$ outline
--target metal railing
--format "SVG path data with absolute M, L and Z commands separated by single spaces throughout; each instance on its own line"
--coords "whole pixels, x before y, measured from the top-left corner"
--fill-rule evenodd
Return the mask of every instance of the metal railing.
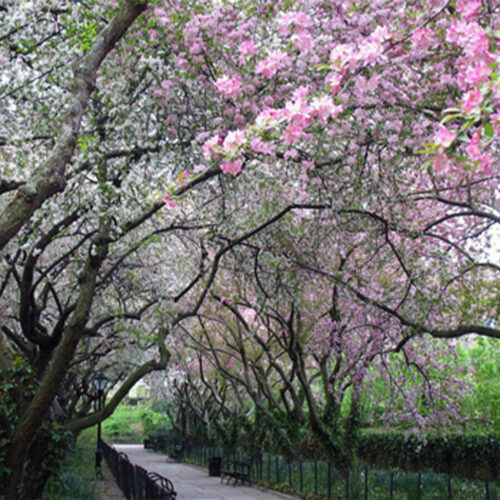
M 342 475 L 328 462 L 317 460 L 291 459 L 278 455 L 263 453 L 260 461 L 252 468 L 251 475 L 253 482 L 291 493 L 298 493 L 302 498 L 331 500 L 341 498 L 347 500 L 394 500 L 402 498 L 418 500 L 438 499 L 443 500 L 463 500 L 478 499 L 493 500 L 500 497 L 500 485 L 498 481 L 474 481 L 436 473 L 431 471 L 413 472 L 396 469 L 392 470 L 383 470 L 361 465 Z M 221 448 L 199 447 L 186 447 L 184 459 L 207 467 L 210 457 L 219 456 L 225 461 L 233 459 L 237 456 L 244 455 L 244 451 L 231 453 Z
M 104 457 L 120 489 L 128 500 L 175 500 L 177 494 L 171 481 L 155 472 L 150 472 L 138 465 L 132 464 L 125 453 L 119 452 L 114 448 L 106 443 L 102 441 L 102 449 Z

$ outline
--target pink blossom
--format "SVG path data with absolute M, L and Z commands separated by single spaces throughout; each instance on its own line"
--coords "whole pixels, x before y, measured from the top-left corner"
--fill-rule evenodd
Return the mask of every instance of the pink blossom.
M 490 77 L 491 71 L 487 62 L 480 60 L 478 61 L 474 61 L 469 64 L 462 73 L 464 81 L 468 84 L 472 86 L 476 86 L 487 81 Z
M 456 5 L 457 10 L 465 20 L 473 20 L 478 17 L 478 13 L 481 7 L 481 0 L 457 0 Z
M 465 47 L 465 53 L 471 57 L 475 58 L 476 57 L 483 58 L 484 56 L 489 54 L 489 45 L 490 45 L 488 37 L 483 28 L 476 24 L 470 33 L 466 33 L 469 35 L 469 43 Z
M 481 26 L 475 22 L 457 21 L 449 26 L 446 33 L 446 40 L 463 48 L 466 55 L 475 58 L 475 57 L 482 58 L 489 53 L 489 40 L 487 34 Z
M 151 29 L 148 30 L 148 34 L 150 39 L 153 40 L 158 40 L 159 38 L 159 32 L 156 30 L 151 28 Z
M 332 94 L 336 94 L 341 88 L 343 80 L 343 76 L 339 73 L 332 73 L 328 75 L 327 80 L 326 80 L 328 85 L 331 86 L 331 92 Z
M 310 29 L 312 25 L 312 21 L 310 16 L 304 12 L 296 11 L 290 11 L 292 12 L 281 13 L 278 19 L 278 29 L 281 34 L 285 34 L 292 28 L 294 32 L 298 33 L 299 32 Z
M 167 14 L 164 8 L 160 7 L 156 7 L 154 10 L 154 16 L 159 17 Z
M 178 67 L 184 70 L 189 70 L 190 66 L 189 62 L 187 60 L 184 56 L 184 53 L 180 53 L 176 59 L 176 63 Z
M 215 81 L 215 85 L 220 93 L 221 93 L 227 98 L 233 98 L 241 96 L 241 82 L 237 74 L 231 78 L 225 75 Z
M 198 173 L 203 171 L 206 170 L 207 166 L 204 164 L 196 164 L 193 169 L 193 173 Z
M 329 96 L 321 96 L 313 99 L 309 107 L 311 115 L 316 116 L 322 122 L 326 122 L 328 118 L 337 118 L 338 114 L 342 111 L 342 107 L 334 103 L 333 99 Z
M 460 21 L 455 21 L 448 26 L 446 33 L 446 40 L 451 43 L 458 44 L 463 35 L 467 28 L 467 23 Z
M 379 43 L 383 43 L 391 38 L 391 34 L 387 26 L 378 26 L 370 36 L 371 39 Z
M 288 101 L 285 106 L 284 115 L 290 118 L 299 117 L 304 115 L 308 113 L 308 105 L 306 99 L 303 97 L 297 97 L 293 96 L 296 98 L 292 101 Z
M 218 136 L 215 136 L 205 141 L 202 147 L 204 157 L 208 160 L 212 158 L 217 158 L 218 148 L 222 143 L 222 139 Z
M 307 88 L 303 87 L 298 89 L 294 97 L 296 97 L 294 101 L 289 101 L 287 102 L 283 111 L 284 116 L 289 120 L 289 124 L 285 130 L 283 136 L 285 144 L 290 145 L 292 144 L 301 138 L 305 138 L 303 132 L 309 126 L 313 120 L 313 118 L 309 113 L 309 109 L 307 101 L 302 95 L 307 92 Z
M 283 134 L 283 140 L 286 145 L 291 145 L 298 141 L 302 136 L 303 128 L 296 125 L 292 123 L 288 125 Z
M 179 184 L 183 184 L 185 180 L 189 175 L 190 174 L 186 171 L 184 171 L 180 173 L 177 178 L 177 183 Z
M 450 172 L 451 168 L 451 164 L 446 154 L 440 154 L 442 155 L 435 156 L 433 159 L 433 167 L 437 174 L 446 174 Z
M 173 84 L 170 80 L 163 80 L 161 83 L 161 88 L 154 89 L 153 92 L 153 96 L 156 97 L 163 97 L 167 96 L 168 92 L 169 91 Z
M 240 58 L 240 63 L 244 63 L 248 55 L 252 57 L 258 54 L 258 50 L 254 42 L 250 40 L 248 40 L 240 44 L 239 48 Z
M 223 143 L 223 150 L 227 153 L 235 150 L 243 144 L 245 140 L 245 134 L 243 130 L 237 130 L 235 131 L 230 131 L 227 135 Z
M 190 45 L 190 53 L 191 55 L 200 54 L 205 51 L 205 45 L 202 40 L 197 40 Z M 204 57 L 200 56 L 196 56 L 198 57 L 193 57 L 193 60 L 197 62 L 202 62 Z
M 381 43 L 377 41 L 365 40 L 359 46 L 359 57 L 362 61 L 366 63 L 370 63 L 375 62 L 379 60 L 383 54 L 383 47 Z
M 282 137 L 285 144 L 290 145 L 296 142 L 301 139 L 308 139 L 311 137 L 309 135 L 304 133 L 305 129 L 309 126 L 313 119 L 310 115 L 303 113 L 304 114 L 298 113 L 293 115 L 293 116 L 285 130 Z
M 470 139 L 467 144 L 466 148 L 465 148 L 469 156 L 474 160 L 478 160 L 480 156 L 481 152 L 480 137 L 479 132 L 476 131 L 475 133 Z
M 259 153 L 271 156 L 274 156 L 274 151 L 271 145 L 260 138 L 254 138 L 251 143 L 252 149 L 255 153 Z
M 210 137 L 211 133 L 206 131 L 199 133 L 196 137 L 196 141 L 200 143 L 203 142 Z
M 483 100 L 483 96 L 480 91 L 476 89 L 468 92 L 465 94 L 464 99 L 462 106 L 463 111 L 468 114 L 472 112 L 476 108 L 478 107 Z
M 449 147 L 458 136 L 445 127 L 443 126 L 434 137 L 434 142 L 439 145 L 445 149 Z
M 158 18 L 157 19 L 158 23 L 162 26 L 166 26 L 170 21 L 170 19 L 167 14 L 167 13 L 164 8 L 160 7 L 156 7 L 154 10 L 154 16 Z
M 241 171 L 242 167 L 242 161 L 240 160 L 235 160 L 231 161 L 225 160 L 221 163 L 221 167 L 220 167 L 223 172 L 228 173 L 235 175 L 239 173 Z
M 308 86 L 304 85 L 300 86 L 294 90 L 292 96 L 293 100 L 297 100 L 306 97 L 309 93 L 310 90 Z
M 478 163 L 477 170 L 482 173 L 486 175 L 494 175 L 494 168 L 495 162 L 491 154 L 487 153 L 482 153 L 478 158 Z
M 278 120 L 282 117 L 282 112 L 279 110 L 271 108 L 266 108 L 260 112 L 256 119 L 256 125 L 260 127 L 267 127 L 272 124 Z
M 428 27 L 424 28 L 415 30 L 412 35 L 411 39 L 416 48 L 426 49 L 430 47 L 434 42 L 434 32 L 429 28 Z
M 338 44 L 330 53 L 330 62 L 335 66 L 342 68 L 349 65 L 354 62 L 358 62 L 358 52 L 353 44 Z
M 310 51 L 313 46 L 313 39 L 309 33 L 302 31 L 297 34 L 293 35 L 292 39 L 292 43 L 294 47 L 298 48 L 302 52 L 306 52 Z
M 288 64 L 290 60 L 289 56 L 285 52 L 278 50 L 274 50 L 269 53 L 267 58 L 261 61 L 256 65 L 255 72 L 262 75 L 264 77 L 269 79 L 276 75 L 277 72 Z
M 170 195 L 168 194 L 166 194 L 163 199 L 163 200 L 165 204 L 166 205 L 172 208 L 173 208 L 176 206 L 176 202 L 174 201 L 170 201 Z

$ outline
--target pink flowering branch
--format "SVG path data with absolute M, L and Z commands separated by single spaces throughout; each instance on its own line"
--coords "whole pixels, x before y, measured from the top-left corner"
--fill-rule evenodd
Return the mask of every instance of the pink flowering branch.
M 464 325 L 460 325 L 454 328 L 447 329 L 433 328 L 412 320 L 394 309 L 383 303 L 367 296 L 347 283 L 341 283 L 348 288 L 354 295 L 367 304 L 372 305 L 381 310 L 388 313 L 398 319 L 401 324 L 407 327 L 414 329 L 416 333 L 429 334 L 434 337 L 439 338 L 447 338 L 445 339 L 458 338 L 470 334 L 476 334 L 493 338 L 500 339 L 500 329 L 476 324 Z

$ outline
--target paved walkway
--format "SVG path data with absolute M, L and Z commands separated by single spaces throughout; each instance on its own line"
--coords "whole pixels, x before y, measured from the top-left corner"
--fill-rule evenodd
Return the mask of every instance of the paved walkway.
M 155 472 L 171 480 L 177 493 L 177 500 L 281 500 L 285 499 L 294 500 L 294 497 L 262 490 L 257 487 L 243 486 L 239 485 L 234 486 L 221 483 L 220 478 L 208 476 L 207 470 L 202 468 L 182 463 L 175 463 L 167 462 L 165 455 L 157 453 L 151 450 L 146 450 L 142 445 L 132 444 L 114 444 L 114 448 L 121 452 L 125 452 L 131 462 L 139 465 L 149 471 Z

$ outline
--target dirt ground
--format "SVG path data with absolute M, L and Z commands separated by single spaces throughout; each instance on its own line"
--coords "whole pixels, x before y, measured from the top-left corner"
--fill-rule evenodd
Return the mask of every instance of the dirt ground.
M 103 480 L 98 481 L 96 484 L 97 493 L 96 498 L 98 500 L 127 500 L 117 485 L 112 475 L 112 474 L 105 461 L 103 460 L 102 464 Z

